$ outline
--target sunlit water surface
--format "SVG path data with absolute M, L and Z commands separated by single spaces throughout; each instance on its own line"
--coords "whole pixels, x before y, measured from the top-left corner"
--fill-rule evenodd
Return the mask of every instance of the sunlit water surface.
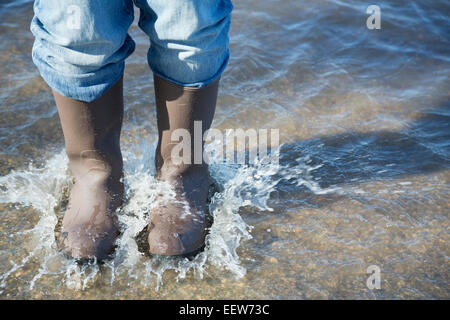
M 31 61 L 30 52 L 33 39 L 28 27 L 32 12 L 32 2 L 0 0 L 0 298 L 134 298 L 140 299 L 225 298 L 287 298 L 291 299 L 384 298 L 450 298 L 449 274 L 450 82 L 449 5 L 448 1 L 383 1 L 381 30 L 367 30 L 366 25 L 366 3 L 358 1 L 236 1 L 231 32 L 231 61 L 222 78 L 217 111 L 213 126 L 218 129 L 239 128 L 280 128 L 280 165 L 261 163 L 250 165 L 212 165 L 211 173 L 217 184 L 217 192 L 212 196 L 209 208 L 214 220 L 205 251 L 192 259 L 150 257 L 142 248 L 141 231 L 145 229 L 148 212 L 159 194 L 166 194 L 167 186 L 155 180 L 153 162 L 156 135 L 155 104 L 152 79 L 145 58 L 148 40 L 135 23 L 129 32 L 137 43 L 137 50 L 127 61 L 125 80 L 126 109 L 122 142 L 125 163 L 126 203 L 119 215 L 122 230 L 113 259 L 102 265 L 90 264 L 80 265 L 59 253 L 55 240 L 58 223 L 62 218 L 72 180 L 63 147 L 63 139 L 55 106 L 49 90 Z M 367 267 L 377 265 L 381 271 L 381 290 L 367 288 Z

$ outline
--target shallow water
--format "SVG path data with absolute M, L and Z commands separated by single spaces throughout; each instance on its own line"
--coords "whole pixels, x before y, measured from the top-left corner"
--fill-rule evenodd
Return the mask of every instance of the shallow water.
M 206 250 L 191 260 L 148 257 L 139 246 L 139 234 L 145 226 L 146 212 L 155 204 L 154 199 L 167 187 L 153 179 L 153 154 L 156 136 L 156 128 L 152 79 L 145 60 L 148 39 L 134 24 L 130 31 L 137 44 L 137 50 L 127 61 L 125 80 L 126 109 L 122 145 L 125 161 L 127 202 L 120 214 L 122 233 L 114 259 L 103 265 L 78 265 L 58 252 L 55 242 L 55 228 L 62 217 L 67 191 L 71 184 L 56 109 L 50 93 L 31 61 L 32 35 L 28 30 L 32 12 L 31 1 L 0 1 L 0 298 L 132 298 L 145 299 L 220 298 L 318 299 L 357 298 L 450 298 L 449 271 L 450 86 L 449 5 L 447 1 L 383 1 L 381 30 L 367 30 L 366 23 L 368 3 L 357 1 L 236 1 L 231 32 L 231 61 L 222 78 L 217 111 L 213 126 L 217 128 L 280 128 L 280 165 L 259 163 L 251 166 L 214 165 L 210 169 L 219 186 L 209 205 L 214 219 Z M 371 290 L 366 285 L 369 265 L 379 266 L 381 273 L 381 290 Z

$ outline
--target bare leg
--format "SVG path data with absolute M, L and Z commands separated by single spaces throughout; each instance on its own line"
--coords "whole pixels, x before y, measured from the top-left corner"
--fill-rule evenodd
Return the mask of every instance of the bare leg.
M 151 212 L 148 229 L 150 233 L 148 237 L 150 252 L 154 254 L 169 255 L 181 255 L 191 253 L 201 248 L 204 244 L 207 225 L 205 214 L 208 189 L 210 182 L 207 164 L 203 162 L 198 164 L 194 164 L 194 125 L 194 121 L 201 121 L 202 125 L 201 136 L 196 138 L 201 140 L 203 146 L 203 133 L 210 128 L 214 115 L 218 90 L 218 80 L 202 88 L 188 88 L 176 85 L 155 75 L 155 87 L 159 141 L 155 158 L 158 179 L 170 182 L 175 187 L 177 201 L 163 204 Z M 190 163 L 175 164 L 172 160 L 171 153 L 175 143 L 171 141 L 171 133 L 177 129 L 185 129 L 189 132 L 192 139 L 191 144 L 192 149 Z
M 119 142 L 123 116 L 123 81 L 121 79 L 99 98 L 89 103 L 75 100 L 65 97 L 54 91 L 53 92 L 58 109 L 65 140 L 66 151 L 69 158 L 69 166 L 75 178 L 75 184 L 70 194 L 69 204 L 63 220 L 61 236 L 59 240 L 60 245 L 67 254 L 77 258 L 95 257 L 99 259 L 104 259 L 112 252 L 114 242 L 119 233 L 117 218 L 115 211 L 122 204 L 123 186 L 121 181 L 123 165 Z

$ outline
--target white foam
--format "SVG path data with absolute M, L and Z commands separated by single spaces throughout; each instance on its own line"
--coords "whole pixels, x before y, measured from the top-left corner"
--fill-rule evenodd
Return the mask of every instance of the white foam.
M 244 276 L 246 271 L 236 251 L 243 241 L 251 239 L 251 228 L 239 214 L 239 209 L 245 205 L 268 211 L 273 210 L 266 204 L 280 179 L 296 178 L 298 184 L 304 185 L 316 193 L 329 192 L 321 189 L 317 183 L 308 179 L 308 173 L 317 168 L 306 166 L 307 158 L 300 161 L 301 165 L 292 167 L 283 167 L 270 161 L 257 161 L 250 166 L 210 164 L 211 175 L 223 191 L 217 193 L 212 197 L 209 209 L 215 219 L 206 241 L 206 248 L 192 260 L 185 258 L 163 257 L 150 257 L 139 251 L 136 237 L 147 225 L 148 212 L 162 201 L 173 199 L 175 194 L 167 183 L 157 181 L 154 177 L 153 157 L 155 145 L 150 148 L 144 140 L 141 144 L 134 144 L 133 149 L 124 151 L 124 162 L 126 194 L 127 202 L 118 214 L 122 232 L 117 241 L 117 248 L 113 258 L 100 267 L 95 263 L 80 265 L 62 255 L 58 250 L 55 240 L 54 232 L 58 219 L 58 213 L 54 209 L 60 201 L 64 188 L 71 184 L 71 178 L 67 170 L 67 159 L 63 150 L 50 158 L 42 169 L 31 165 L 25 170 L 14 171 L 0 178 L 0 203 L 16 203 L 21 206 L 32 206 L 39 215 L 39 222 L 30 230 L 21 230 L 16 233 L 28 232 L 32 234 L 30 246 L 26 256 L 11 262 L 12 267 L 6 272 L 0 275 L 0 290 L 6 286 L 8 278 L 18 270 L 30 263 L 40 263 L 28 289 L 32 291 L 43 276 L 59 276 L 69 288 L 82 290 L 97 280 L 100 272 L 110 275 L 109 283 L 112 285 L 116 279 L 132 278 L 144 285 L 153 286 L 157 289 L 161 287 L 163 275 L 168 269 L 177 272 L 176 280 L 183 279 L 191 271 L 201 280 L 205 271 L 211 266 L 229 272 L 238 278 Z M 278 156 L 276 153 L 268 156 Z

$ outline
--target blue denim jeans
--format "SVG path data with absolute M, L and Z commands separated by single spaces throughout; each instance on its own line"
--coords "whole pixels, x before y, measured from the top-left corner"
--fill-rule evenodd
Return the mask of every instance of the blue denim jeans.
M 35 37 L 32 54 L 33 60 L 44 79 L 50 87 L 66 97 L 89 102 L 99 97 L 115 83 L 123 75 L 125 59 L 134 51 L 135 43 L 127 32 L 134 18 L 134 4 L 140 9 L 139 26 L 150 38 L 150 48 L 148 52 L 148 62 L 152 71 L 160 77 L 183 86 L 201 87 L 217 79 L 224 70 L 229 58 L 228 33 L 233 5 L 230 0 L 34 0 L 34 15 L 31 25 L 31 30 Z

